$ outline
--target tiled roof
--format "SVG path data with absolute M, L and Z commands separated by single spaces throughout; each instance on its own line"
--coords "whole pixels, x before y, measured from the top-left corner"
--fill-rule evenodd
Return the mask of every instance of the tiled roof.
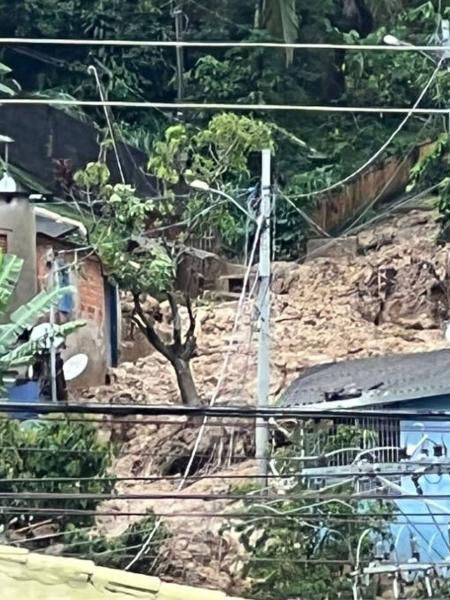
M 438 350 L 433 352 L 391 355 L 319 365 L 306 370 L 285 390 L 280 402 L 285 406 L 301 406 L 348 399 L 369 398 L 384 399 L 386 403 L 421 397 L 421 398 L 450 394 L 450 350 Z
M 24 549 L 7 546 L 0 546 L 0 587 L 2 600 L 129 600 L 137 599 L 144 600 L 246 600 L 242 598 L 232 598 L 221 592 L 184 586 L 162 582 L 159 578 L 136 574 L 118 570 L 98 567 L 91 561 L 49 556 L 32 553 Z

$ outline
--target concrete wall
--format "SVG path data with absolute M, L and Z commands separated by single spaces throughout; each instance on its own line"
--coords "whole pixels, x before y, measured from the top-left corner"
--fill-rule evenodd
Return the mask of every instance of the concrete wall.
M 66 360 L 75 354 L 84 353 L 88 355 L 89 361 L 86 371 L 70 385 L 72 389 L 104 384 L 108 364 L 105 315 L 105 290 L 103 277 L 100 264 L 97 259 L 80 256 L 77 267 L 72 270 L 72 283 L 76 290 L 74 312 L 68 316 L 69 320 L 80 319 L 86 320 L 86 325 L 67 338 L 67 348 L 63 353 L 63 358 Z M 46 265 L 46 253 L 48 248 L 52 246 L 57 251 L 63 249 L 67 250 L 67 246 L 38 235 L 37 244 L 38 279 L 40 288 L 45 288 L 48 281 L 48 269 Z M 74 253 L 65 254 L 68 264 L 74 260 Z
M 36 294 L 36 249 L 35 244 L 36 234 L 34 213 L 32 208 L 29 203 L 27 198 L 16 198 L 9 201 L 0 198 L 0 236 L 6 236 L 6 242 L 7 252 L 16 255 L 24 260 L 22 272 L 11 303 L 11 310 L 15 309 L 21 304 L 30 300 Z

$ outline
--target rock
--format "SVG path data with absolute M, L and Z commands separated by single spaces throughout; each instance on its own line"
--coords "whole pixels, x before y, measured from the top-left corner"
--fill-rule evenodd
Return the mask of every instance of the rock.
M 319 258 L 302 265 L 283 263 L 275 264 L 272 284 L 271 377 L 272 402 L 307 367 L 334 361 L 393 353 L 426 351 L 445 347 L 441 326 L 449 313 L 448 248 L 435 245 L 436 225 L 431 212 L 393 216 L 385 224 L 377 224 L 359 239 L 365 254 L 348 258 Z M 132 503 L 114 500 L 107 504 L 108 512 L 147 511 L 187 514 L 191 512 L 210 513 L 208 517 L 193 520 L 184 516 L 163 520 L 172 536 L 163 548 L 160 564 L 170 564 L 172 581 L 221 589 L 233 595 L 243 595 L 242 566 L 237 558 L 244 553 L 237 538 L 220 532 L 223 520 L 214 516 L 230 508 L 229 500 L 206 502 L 180 499 L 169 502 L 153 500 Z M 246 302 L 235 336 L 231 337 L 236 315 L 236 301 L 198 306 L 197 331 L 199 354 L 191 363 L 200 395 L 207 401 L 218 390 L 216 404 L 254 405 L 255 398 L 258 330 L 254 302 Z M 196 439 L 196 431 L 185 419 L 173 420 L 169 426 L 162 417 L 148 424 L 136 422 L 108 423 L 114 436 L 121 436 L 122 449 L 114 467 L 115 476 L 167 477 L 157 482 L 118 483 L 118 489 L 149 493 L 175 490 L 175 484 L 166 475 L 182 473 Z M 100 402 L 121 402 L 155 404 L 178 404 L 180 400 L 175 375 L 167 360 L 155 351 L 134 363 L 125 363 L 111 373 L 112 384 L 87 393 Z M 219 467 L 223 480 L 208 479 L 194 482 L 185 488 L 188 493 L 225 493 L 237 484 L 224 476 L 256 473 L 252 461 L 228 467 L 228 456 L 251 456 L 253 451 L 252 423 L 242 423 L 242 427 L 209 426 L 197 452 Z M 110 535 L 121 533 L 132 519 L 103 517 L 97 519 L 99 527 Z M 164 318 L 160 330 L 170 339 L 170 312 L 166 303 L 158 306 Z M 229 358 L 225 378 L 221 378 L 225 357 Z M 186 326 L 186 310 L 179 312 Z

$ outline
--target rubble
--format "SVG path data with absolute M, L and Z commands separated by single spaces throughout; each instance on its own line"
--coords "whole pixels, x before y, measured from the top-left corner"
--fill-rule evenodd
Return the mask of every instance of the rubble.
M 332 361 L 393 353 L 428 351 L 447 347 L 442 328 L 449 317 L 449 249 L 435 243 L 438 227 L 430 210 L 414 210 L 405 215 L 393 215 L 384 223 L 359 236 L 360 255 L 353 257 L 316 258 L 303 264 L 275 263 L 273 274 L 271 397 L 274 403 L 283 390 L 307 367 Z M 200 395 L 207 403 L 215 390 L 227 351 L 232 348 L 229 368 L 217 401 L 222 404 L 253 404 L 255 395 L 257 346 L 257 319 L 253 302 L 247 303 L 234 340 L 232 334 L 237 302 L 218 304 L 198 303 L 197 312 L 198 357 L 193 360 L 193 371 Z M 218 534 L 218 518 L 213 516 L 202 519 L 168 519 L 165 523 L 173 536 L 163 560 L 184 572 L 181 578 L 193 585 L 215 585 L 229 592 L 239 590 L 232 550 Z M 161 483 L 135 484 L 134 491 L 174 489 L 174 483 L 167 476 L 182 472 L 195 440 L 195 430 L 182 421 L 175 426 L 135 424 L 119 434 L 126 439 L 115 467 L 116 474 L 150 475 L 157 474 L 167 478 Z M 125 363 L 112 372 L 112 384 L 89 392 L 97 401 L 175 404 L 179 402 L 175 376 L 169 364 L 156 351 L 134 363 Z M 234 427 L 211 428 L 203 440 L 198 455 L 208 455 L 223 475 L 256 473 L 255 467 L 249 462 L 235 465 L 226 456 L 252 456 L 252 427 L 248 424 L 240 432 Z M 139 509 L 185 513 L 192 511 L 218 513 L 228 508 L 226 501 L 202 503 L 179 499 L 163 506 L 154 501 L 143 502 Z M 230 491 L 237 482 L 225 479 L 218 482 L 213 479 L 196 481 L 185 488 L 186 492 L 202 489 L 212 493 L 217 490 Z M 127 526 L 125 518 L 98 523 L 104 530 L 110 532 Z M 168 332 L 167 310 L 161 307 L 163 331 Z M 127 509 L 127 502 L 114 501 L 117 509 Z M 177 453 L 181 460 L 174 459 L 168 468 L 167 457 Z M 196 465 L 201 473 L 204 463 Z
M 394 216 L 386 223 L 360 235 L 360 243 L 364 253 L 354 258 L 318 258 L 305 264 L 275 263 L 273 272 L 272 343 L 272 377 L 271 394 L 274 401 L 285 387 L 305 368 L 323 362 L 390 353 L 424 351 L 446 347 L 441 328 L 449 316 L 448 248 L 436 246 L 437 226 L 432 212 L 416 210 L 407 215 Z M 219 397 L 218 402 L 251 404 L 254 400 L 256 370 L 257 322 L 254 303 L 247 303 L 235 339 L 230 340 L 238 302 L 217 303 L 198 304 L 197 311 L 198 356 L 191 363 L 201 397 L 208 401 L 215 389 L 225 354 L 233 341 L 231 358 L 227 377 Z M 93 395 L 98 401 L 132 401 L 140 403 L 176 404 L 179 400 L 175 376 L 166 360 L 155 351 L 133 363 L 124 363 L 112 372 L 112 385 L 94 390 Z M 171 333 L 167 308 L 160 304 L 156 310 L 161 311 L 161 327 L 165 337 Z M 389 243 L 376 244 L 375 239 L 384 240 L 388 233 Z

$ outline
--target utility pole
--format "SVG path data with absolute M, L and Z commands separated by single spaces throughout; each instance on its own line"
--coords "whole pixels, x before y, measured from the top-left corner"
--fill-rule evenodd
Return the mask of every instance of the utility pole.
M 180 103 L 184 98 L 184 51 L 182 46 L 176 46 L 177 66 L 177 99 Z M 183 11 L 180 1 L 173 12 L 173 16 L 175 17 L 176 42 L 181 42 L 183 38 Z
M 51 397 L 52 402 L 57 402 L 57 383 L 56 362 L 55 317 L 55 305 L 53 301 L 50 310 L 50 369 Z M 57 281 L 57 264 L 56 262 L 53 247 L 51 250 L 51 267 L 50 276 L 51 284 L 50 289 L 53 291 L 58 284 Z
M 257 380 L 257 405 L 259 409 L 267 407 L 269 403 L 270 381 L 270 316 L 271 300 L 270 296 L 271 270 L 271 228 L 270 224 L 272 205 L 271 178 L 271 151 L 267 149 L 262 151 L 262 170 L 260 211 L 261 227 L 259 247 L 259 275 L 258 314 L 260 323 L 258 355 Z M 256 422 L 256 457 L 258 464 L 258 471 L 263 487 L 267 486 L 268 464 L 268 445 L 269 441 L 267 420 L 258 418 Z

